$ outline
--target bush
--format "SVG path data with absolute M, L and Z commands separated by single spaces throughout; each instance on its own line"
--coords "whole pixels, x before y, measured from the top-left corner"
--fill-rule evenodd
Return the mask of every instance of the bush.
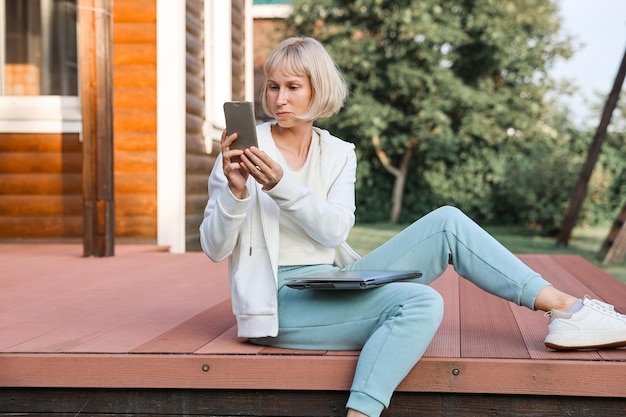
M 494 217 L 502 224 L 521 224 L 538 231 L 548 234 L 555 233 L 558 229 L 569 204 L 581 164 L 573 158 L 569 151 L 550 146 L 545 142 L 531 144 L 524 152 L 514 153 L 509 153 L 506 165 L 507 169 L 507 174 L 503 181 L 494 187 L 492 197 Z
M 448 150 L 421 147 L 414 157 L 407 186 L 401 222 L 408 223 L 443 205 L 456 205 L 481 224 L 518 225 L 545 235 L 552 235 L 558 231 L 569 204 L 593 134 L 572 129 L 564 129 L 563 133 L 535 141 L 513 140 L 502 143 L 499 147 L 469 146 L 461 148 L 442 144 Z M 579 217 L 579 224 L 598 225 L 613 219 L 626 194 L 626 149 L 619 145 L 624 141 L 624 134 L 611 133 L 607 139 L 590 181 L 587 196 Z M 391 176 L 381 167 L 372 150 L 362 147 L 358 149 L 359 166 L 357 176 L 357 223 L 388 221 L 391 196 Z M 450 153 L 448 158 L 441 154 Z

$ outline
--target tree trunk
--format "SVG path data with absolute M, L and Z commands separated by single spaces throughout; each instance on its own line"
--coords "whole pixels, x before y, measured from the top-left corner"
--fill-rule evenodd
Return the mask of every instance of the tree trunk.
M 612 226 L 600 250 L 597 255 L 597 258 L 602 260 L 604 263 L 613 264 L 621 262 L 626 253 L 626 201 L 621 210 L 614 221 Z
M 385 169 L 395 177 L 392 195 L 392 207 L 390 215 L 390 221 L 393 223 L 397 223 L 400 217 L 403 201 L 404 190 L 405 186 L 413 150 L 419 143 L 419 139 L 412 139 L 406 144 L 400 167 L 394 167 L 391 163 L 388 157 L 380 147 L 380 139 L 378 135 L 372 135 L 372 141 L 377 156 Z
M 581 170 L 579 178 L 571 201 L 566 215 L 562 223 L 557 239 L 557 245 L 567 245 L 571 236 L 572 231 L 575 225 L 581 208 L 587 194 L 588 184 L 594 168 L 601 151 L 602 146 L 612 114 L 616 106 L 626 73 L 626 50 L 612 88 L 604 107 L 601 119 L 587 154 L 587 159 Z

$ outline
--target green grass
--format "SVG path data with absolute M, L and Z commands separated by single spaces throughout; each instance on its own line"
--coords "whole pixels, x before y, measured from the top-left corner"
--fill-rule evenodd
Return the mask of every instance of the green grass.
M 610 265 L 602 263 L 595 257 L 609 231 L 609 226 L 586 228 L 578 228 L 574 230 L 568 246 L 556 246 L 554 238 L 545 237 L 534 235 L 520 228 L 495 226 L 484 228 L 512 252 L 518 254 L 577 254 L 590 261 L 626 284 L 626 259 L 617 264 Z M 406 226 L 387 223 L 375 223 L 373 224 L 357 225 L 353 229 L 348 239 L 350 244 L 363 254 L 372 250 L 392 237 Z

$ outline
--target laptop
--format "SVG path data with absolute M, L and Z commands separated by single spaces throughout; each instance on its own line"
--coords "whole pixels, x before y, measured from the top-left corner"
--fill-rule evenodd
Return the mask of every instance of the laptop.
M 418 271 L 393 271 L 365 270 L 363 271 L 336 271 L 325 273 L 286 278 L 286 286 L 296 289 L 346 290 L 350 290 L 357 289 L 361 290 L 379 287 L 391 282 L 411 280 L 422 277 L 422 273 Z

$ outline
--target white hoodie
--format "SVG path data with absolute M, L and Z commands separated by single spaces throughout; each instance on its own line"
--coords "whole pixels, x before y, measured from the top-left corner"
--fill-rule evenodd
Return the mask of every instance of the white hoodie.
M 327 190 L 327 200 L 322 201 L 313 195 L 308 189 L 286 175 L 270 190 L 265 192 L 253 178 L 249 177 L 247 185 L 249 196 L 241 201 L 230 192 L 223 170 L 221 154 L 217 159 L 209 179 L 209 199 L 200 228 L 201 244 L 205 253 L 215 262 L 229 258 L 229 274 L 233 311 L 237 319 L 239 336 L 252 338 L 278 335 L 277 277 L 279 246 L 279 215 L 288 215 L 298 223 L 312 239 L 327 247 L 342 247 L 340 255 L 345 256 L 346 246 L 345 241 L 355 221 L 354 185 L 356 180 L 356 157 L 353 144 L 331 136 L 327 131 L 313 127 L 320 136 L 322 169 Z M 278 151 L 271 136 L 271 122 L 257 126 L 259 148 L 276 161 Z M 349 253 L 353 261 L 358 255 Z

